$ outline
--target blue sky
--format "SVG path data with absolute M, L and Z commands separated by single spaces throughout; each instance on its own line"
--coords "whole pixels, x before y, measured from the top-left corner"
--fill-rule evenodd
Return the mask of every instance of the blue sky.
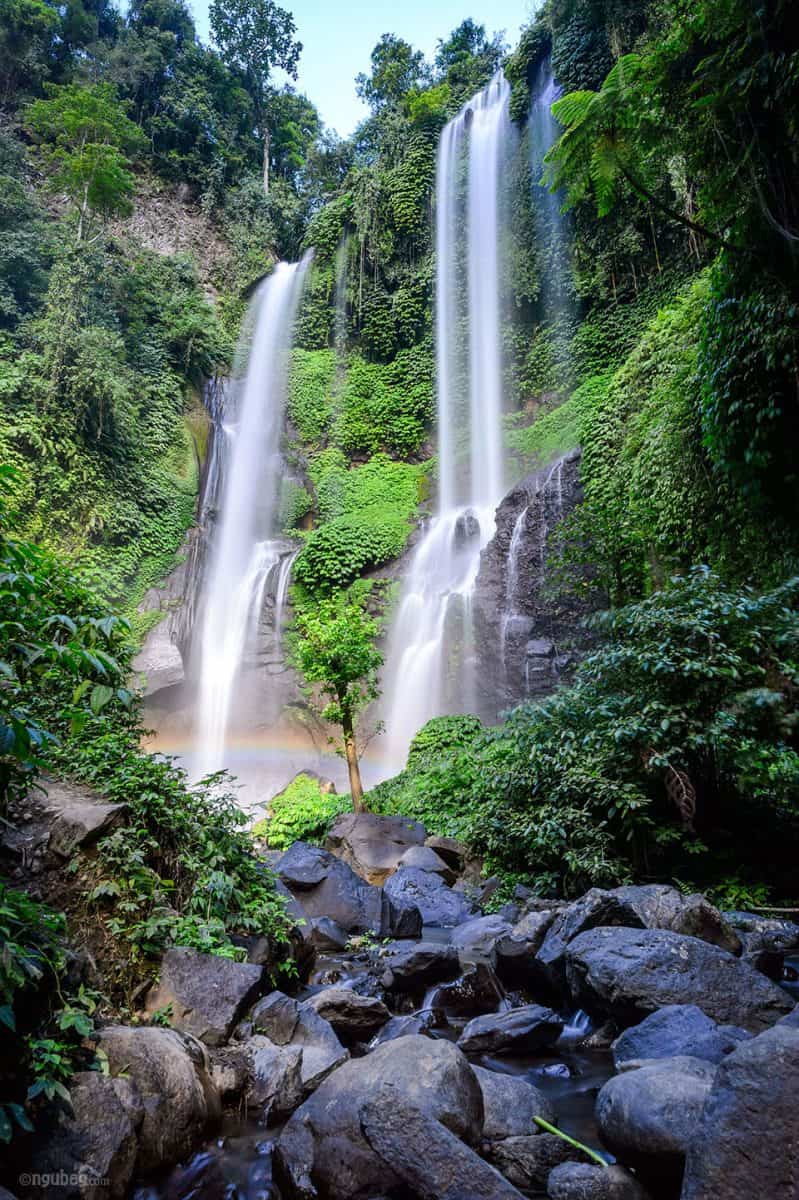
M 382 34 L 388 32 L 399 34 L 432 59 L 438 39 L 445 37 L 467 16 L 484 25 L 489 33 L 504 29 L 508 42 L 514 44 L 521 26 L 527 22 L 538 4 L 535 0 L 401 0 L 390 3 L 385 0 L 281 0 L 281 4 L 293 13 L 299 37 L 304 47 L 300 63 L 298 86 L 316 104 L 326 125 L 345 136 L 351 133 L 366 111 L 355 95 L 354 78 L 360 71 L 368 71 L 371 50 Z M 199 34 L 204 41 L 209 41 L 208 0 L 189 0 L 194 13 Z

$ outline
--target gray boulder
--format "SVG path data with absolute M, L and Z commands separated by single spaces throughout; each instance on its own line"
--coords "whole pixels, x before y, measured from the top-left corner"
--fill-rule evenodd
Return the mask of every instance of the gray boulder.
M 456 926 L 467 920 L 475 911 L 474 904 L 464 893 L 453 890 L 436 874 L 416 868 L 400 867 L 387 881 L 384 887 L 385 894 L 392 900 L 414 905 L 419 909 L 424 925 L 448 927 Z
M 215 955 L 204 954 L 185 947 L 174 947 L 166 952 L 161 962 L 159 983 L 147 994 L 146 1011 L 151 1015 L 170 1007 L 169 1020 L 174 1027 L 191 1034 L 210 1046 L 218 1046 L 228 1040 L 234 1027 L 242 1015 L 268 986 L 268 977 L 262 966 L 238 962 Z
M 255 1034 L 241 1044 L 240 1051 L 246 1064 L 246 1075 L 244 1096 L 248 1109 L 256 1113 L 265 1124 L 285 1117 L 301 1103 L 306 1093 L 302 1075 L 303 1048 L 299 1046 L 277 1046 L 267 1037 Z
M 504 1012 L 477 1017 L 467 1024 L 458 1040 L 458 1047 L 468 1054 L 503 1053 L 511 1050 L 517 1053 L 531 1053 L 553 1044 L 563 1031 L 563 1021 L 550 1009 L 537 1005 L 528 1005 Z
M 509 933 L 499 939 L 494 948 L 497 974 L 502 981 L 512 987 L 522 987 L 542 996 L 548 996 L 557 1002 L 562 999 L 563 990 L 560 975 L 552 970 L 548 964 L 538 956 L 545 938 L 557 915 L 554 910 L 533 910 L 517 917 Z
M 46 795 L 42 802 L 50 824 L 49 849 L 62 858 L 69 858 L 78 849 L 84 849 L 94 844 L 124 821 L 127 811 L 127 804 L 108 804 L 85 787 L 51 779 L 46 779 Z
M 397 941 L 381 948 L 375 962 L 376 969 L 380 971 L 380 983 L 387 991 L 408 992 L 417 991 L 438 982 L 452 979 L 459 973 L 459 962 L 457 954 L 452 946 L 434 942 Z
M 371 1148 L 418 1200 L 508 1200 L 521 1200 L 520 1194 L 500 1173 L 490 1166 L 440 1122 L 409 1103 L 393 1085 L 385 1084 L 373 1099 L 368 1100 L 361 1108 L 360 1118 L 363 1135 Z
M 431 872 L 440 876 L 449 885 L 453 884 L 457 878 L 457 874 L 438 854 L 432 847 L 425 845 L 415 845 L 406 850 L 399 861 L 398 867 L 413 868 Z
M 144 1115 L 138 1131 L 139 1147 L 135 1170 L 140 1173 L 171 1165 L 182 1158 L 192 1150 L 207 1128 L 220 1114 L 219 1098 L 210 1077 L 206 1053 L 200 1043 L 173 1030 L 155 1027 L 110 1026 L 101 1030 L 98 1036 L 98 1046 L 107 1056 L 111 1076 L 129 1079 L 141 1100 Z
M 626 1163 L 658 1178 L 680 1179 L 689 1143 L 694 1135 L 713 1083 L 716 1067 L 702 1060 L 686 1057 L 676 1057 L 643 1064 L 640 1068 L 613 1077 L 600 1090 L 596 1104 L 595 1114 L 602 1141 L 614 1155 Z
M 384 1084 L 390 1083 L 401 1098 L 433 1121 L 438 1121 L 457 1137 L 474 1145 L 479 1139 L 483 1122 L 483 1101 L 479 1084 L 465 1056 L 449 1042 L 412 1035 L 384 1043 L 363 1058 L 350 1060 L 328 1077 L 316 1091 L 291 1117 L 278 1142 L 278 1163 L 288 1194 L 311 1198 L 317 1192 L 343 1200 L 384 1195 L 400 1187 L 400 1177 L 364 1136 L 359 1117 L 364 1107 L 377 1099 Z
M 675 1056 L 689 1056 L 717 1064 L 742 1041 L 749 1039 L 752 1035 L 745 1030 L 730 1025 L 718 1025 L 695 1005 L 673 1005 L 657 1010 L 639 1024 L 628 1029 L 614 1042 L 612 1047 L 615 1067 L 618 1071 L 632 1062 L 668 1058 Z
M 538 1128 L 533 1121 L 536 1116 L 541 1117 L 551 1123 L 555 1122 L 554 1109 L 545 1095 L 523 1078 L 474 1066 L 473 1070 L 482 1091 L 484 1111 L 483 1138 L 487 1141 L 538 1135 Z
M 565 957 L 567 983 L 574 1004 L 601 1019 L 611 1017 L 622 1026 L 634 1024 L 644 1016 L 667 1005 L 694 1004 L 719 1024 L 734 1024 L 755 1033 L 772 1024 L 792 1007 L 791 999 L 779 987 L 728 952 L 699 939 L 663 930 L 640 930 L 624 928 L 596 928 L 581 934 L 568 945 Z
M 348 933 L 334 921 L 327 917 L 312 918 L 307 924 L 309 941 L 319 952 L 344 950 L 348 941 Z
M 396 868 L 408 848 L 423 846 L 427 834 L 421 824 L 400 816 L 387 816 L 370 813 L 345 813 L 336 818 L 327 836 L 325 847 L 344 861 L 360 876 L 370 884 L 381 885 Z
M 560 1164 L 584 1157 L 581 1152 L 554 1134 L 543 1133 L 538 1135 L 516 1136 L 492 1143 L 487 1149 L 487 1157 L 511 1183 L 526 1193 L 539 1194 L 545 1190 L 550 1172 Z
M 57 1199 L 78 1196 L 86 1200 L 120 1200 L 127 1195 L 133 1178 L 139 1148 L 137 1135 L 145 1116 L 142 1099 L 134 1083 L 128 1079 L 107 1077 L 97 1072 L 79 1072 L 70 1082 L 71 1112 L 59 1111 L 55 1126 L 44 1136 L 39 1135 L 35 1140 L 30 1167 L 30 1173 L 48 1175 L 56 1178 L 72 1176 L 73 1184 L 52 1182 L 46 1188 L 47 1195 Z
M 375 1046 L 403 1037 L 426 1034 L 438 1024 L 438 1015 L 433 1009 L 428 1009 L 424 1012 L 392 1017 L 381 1030 L 374 1040 Z
M 332 1026 L 309 1005 L 302 1004 L 279 991 L 275 991 L 257 1003 L 250 1014 L 253 1030 L 263 1034 L 278 1047 L 293 1047 L 301 1049 L 302 1055 L 300 1070 L 302 1083 L 306 1093 L 314 1089 L 333 1071 L 348 1059 L 348 1053 L 339 1040 Z
M 370 1040 L 388 1021 L 391 1015 L 385 1004 L 379 998 L 360 995 L 351 988 L 331 986 L 316 993 L 305 1002 L 327 1021 L 345 1044 Z
M 783 1022 L 740 1046 L 721 1063 L 697 1128 L 690 1143 L 681 1196 L 683 1200 L 747 1200 L 799 1196 L 799 1125 L 795 1116 L 799 1107 L 799 1028 Z
M 457 874 L 462 871 L 468 856 L 467 848 L 463 843 L 454 838 L 438 835 L 431 835 L 425 840 L 425 845 L 431 847 Z
M 452 933 L 451 944 L 457 951 L 462 963 L 469 964 L 481 962 L 496 966 L 497 958 L 496 949 L 497 943 L 511 935 L 512 927 L 497 914 L 468 919 Z
M 574 1162 L 568 1162 L 555 1168 L 550 1174 L 547 1185 L 547 1193 L 551 1200 L 650 1200 L 649 1194 L 638 1180 L 622 1166 L 614 1165 L 606 1168 Z
M 481 962 L 470 968 L 452 982 L 443 984 L 436 990 L 431 1002 L 433 1007 L 440 1008 L 448 1018 L 469 1018 L 494 1012 L 505 999 L 505 993 L 503 988 L 491 967 Z

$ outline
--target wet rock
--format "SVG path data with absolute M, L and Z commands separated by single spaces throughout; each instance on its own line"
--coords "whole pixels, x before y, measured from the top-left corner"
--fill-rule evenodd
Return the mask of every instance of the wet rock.
M 309 921 L 309 939 L 318 951 L 337 951 L 342 950 L 346 947 L 348 940 L 348 934 L 334 921 L 326 917 L 318 917 Z
M 623 1027 L 666 1005 L 695 1004 L 719 1024 L 733 1024 L 755 1033 L 772 1024 L 793 1006 L 789 997 L 776 985 L 725 950 L 698 939 L 663 930 L 640 930 L 624 928 L 599 928 L 580 934 L 566 950 L 566 975 L 573 1002 L 598 1018 L 612 1017 Z
M 799 1127 L 795 1116 L 799 1107 L 799 1028 L 783 1022 L 738 1047 L 719 1067 L 699 1124 L 689 1147 L 681 1200 L 751 1200 L 755 1197 L 795 1197 L 799 1191 Z
M 302 1083 L 307 1093 L 315 1088 L 333 1071 L 349 1058 L 348 1052 L 341 1044 L 332 1026 L 310 1006 L 302 1004 L 279 991 L 275 991 L 257 1003 L 250 1016 L 254 1030 L 263 1034 L 279 1047 L 292 1046 L 302 1050 L 301 1073 Z
M 483 1102 L 479 1084 L 464 1055 L 449 1042 L 412 1035 L 382 1044 L 365 1057 L 351 1060 L 335 1071 L 291 1117 L 282 1134 L 277 1148 L 282 1174 L 301 1197 L 314 1196 L 309 1185 L 323 1195 L 334 1195 L 339 1200 L 387 1194 L 399 1187 L 400 1178 L 368 1142 L 361 1128 L 360 1111 L 377 1097 L 385 1082 L 392 1084 L 400 1098 L 422 1112 L 428 1120 L 439 1121 L 457 1137 L 474 1144 L 479 1139 L 483 1121 Z
M 387 881 L 384 887 L 385 894 L 393 901 L 400 901 L 414 905 L 419 909 L 424 925 L 448 927 L 460 925 L 474 913 L 474 904 L 467 896 L 448 887 L 438 875 L 415 868 L 400 867 Z
M 554 1123 L 555 1119 L 554 1109 L 545 1095 L 523 1078 L 474 1066 L 473 1070 L 479 1082 L 483 1097 L 484 1111 L 483 1137 L 486 1141 L 493 1142 L 503 1139 L 538 1135 L 538 1129 L 533 1120 L 537 1116 Z
M 628 1170 L 618 1165 L 604 1167 L 573 1162 L 568 1162 L 553 1169 L 547 1183 L 547 1193 L 551 1200 L 650 1200 L 649 1194 L 640 1182 Z
M 392 1017 L 381 1030 L 374 1042 L 375 1046 L 403 1037 L 425 1034 L 437 1025 L 439 1018 L 437 1013 L 433 1009 L 429 1009 L 424 1012 Z
M 306 1083 L 303 1076 L 304 1047 L 295 1045 L 277 1046 L 267 1037 L 254 1035 L 242 1047 L 248 1061 L 248 1077 L 245 1098 L 249 1109 L 255 1111 L 263 1122 L 267 1123 L 288 1116 L 302 1101 L 306 1093 Z
M 480 527 L 479 520 L 473 511 L 467 510 L 458 517 L 455 524 L 453 540 L 456 547 L 459 548 L 465 547 L 469 542 L 480 536 Z
M 553 1044 L 563 1031 L 563 1022 L 552 1010 L 538 1005 L 528 1005 L 510 1011 L 478 1017 L 468 1023 L 457 1043 L 464 1053 L 473 1054 L 500 1053 L 512 1050 L 518 1053 L 531 1053 Z
M 383 899 L 384 904 L 383 935 L 398 939 L 421 938 L 423 931 L 422 914 L 416 905 L 409 900 L 397 897 L 391 897 L 384 894 Z
M 220 1111 L 219 1098 L 210 1078 L 206 1053 L 200 1043 L 173 1030 L 155 1027 L 110 1026 L 101 1030 L 98 1036 L 98 1047 L 107 1055 L 111 1077 L 124 1075 L 134 1087 L 143 1104 L 144 1116 L 138 1131 L 139 1144 L 135 1171 L 144 1172 L 173 1164 L 190 1152 L 210 1123 L 218 1118 Z
M 557 1002 L 561 999 L 563 990 L 560 981 L 553 985 L 554 975 L 547 965 L 537 956 L 546 935 L 557 914 L 552 910 L 533 910 L 521 916 L 516 920 L 508 934 L 500 938 L 495 945 L 496 967 L 497 973 L 502 981 L 513 987 L 523 987 Z
M 462 870 L 468 856 L 468 852 L 466 846 L 455 838 L 437 835 L 431 835 L 425 840 L 425 845 L 433 849 L 445 863 L 458 873 Z
M 457 951 L 462 963 L 472 963 L 483 962 L 495 967 L 497 960 L 496 944 L 511 935 L 512 927 L 497 914 L 468 919 L 453 932 L 451 943 Z
M 397 941 L 381 949 L 375 963 L 381 974 L 380 982 L 387 991 L 412 992 L 435 983 L 452 979 L 459 973 L 459 962 L 457 954 L 452 946 L 434 942 Z
M 336 817 L 325 842 L 325 848 L 347 863 L 357 874 L 370 884 L 381 885 L 396 868 L 403 856 L 410 848 L 423 846 L 427 834 L 421 824 L 400 816 L 387 816 L 370 813 L 346 813 Z
M 332 921 L 349 934 L 371 932 L 377 935 L 388 936 L 390 931 L 386 926 L 390 915 L 381 889 L 368 884 L 355 873 L 348 864 L 328 851 L 302 843 L 295 843 L 283 856 L 277 866 L 279 877 L 295 898 L 306 920 L 325 918 Z
M 394 1086 L 386 1083 L 374 1097 L 361 1106 L 360 1117 L 363 1135 L 372 1149 L 419 1200 L 514 1200 L 520 1200 L 520 1194 L 500 1173 L 490 1166 L 442 1124 L 408 1102 Z
M 432 1004 L 448 1014 L 457 1018 L 472 1017 L 494 1012 L 505 997 L 505 992 L 491 967 L 484 963 L 478 963 L 455 980 L 438 988 L 433 998 Z
M 458 874 L 430 847 L 426 845 L 416 845 L 406 850 L 399 862 L 399 867 L 412 868 L 431 872 L 439 876 L 449 885 L 454 884 Z
M 743 943 L 742 959 L 777 982 L 782 979 L 786 954 L 799 950 L 799 926 L 787 920 L 742 912 L 723 914 Z
M 388 1021 L 391 1015 L 387 1007 L 378 998 L 360 995 L 350 988 L 333 986 L 326 988 L 310 997 L 305 1003 L 329 1022 L 339 1038 L 346 1044 L 369 1041 Z
M 662 1059 L 678 1056 L 689 1056 L 717 1064 L 742 1041 L 749 1039 L 752 1035 L 745 1030 L 730 1025 L 718 1025 L 695 1005 L 672 1005 L 661 1009 L 647 1017 L 639 1024 L 628 1029 L 612 1044 L 614 1063 L 618 1071 L 634 1061 Z
M 582 1153 L 556 1135 L 544 1133 L 539 1135 L 514 1136 L 491 1144 L 488 1150 L 489 1159 L 511 1183 L 524 1192 L 540 1193 L 545 1190 L 550 1172 L 558 1165 L 576 1159 L 584 1160 Z
M 615 1156 L 646 1173 L 646 1177 L 680 1179 L 689 1143 L 694 1135 L 715 1076 L 715 1066 L 702 1060 L 688 1057 L 676 1057 L 643 1064 L 637 1069 L 628 1071 L 609 1080 L 598 1093 L 595 1114 L 602 1141 Z
M 268 977 L 263 968 L 254 964 L 236 962 L 216 955 L 204 954 L 185 947 L 175 947 L 167 951 L 161 962 L 159 983 L 147 994 L 146 1010 L 150 1015 L 171 1007 L 169 1020 L 174 1027 L 191 1034 L 210 1046 L 218 1046 L 228 1040 L 236 1023 L 268 985 Z
M 80 1196 L 85 1200 L 116 1200 L 127 1195 L 134 1173 L 138 1152 L 137 1133 L 144 1119 L 142 1098 L 133 1082 L 123 1078 L 112 1078 L 90 1071 L 77 1073 L 70 1083 L 71 1113 L 61 1110 L 54 1128 L 37 1138 L 30 1166 L 31 1173 L 49 1175 L 54 1178 L 72 1176 L 75 1182 L 63 1185 L 53 1182 L 46 1187 L 47 1195 L 59 1200 L 66 1197 Z

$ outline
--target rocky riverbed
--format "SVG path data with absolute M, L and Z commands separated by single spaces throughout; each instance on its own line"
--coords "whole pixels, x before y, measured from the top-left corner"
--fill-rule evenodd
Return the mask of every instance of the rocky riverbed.
M 143 1000 L 148 1024 L 104 1027 L 98 1037 L 109 1071 L 82 1073 L 72 1082 L 73 1110 L 36 1141 L 26 1167 L 32 1175 L 65 1172 L 66 1184 L 49 1188 L 47 1195 L 146 1200 L 318 1200 L 506 1200 L 522 1196 L 567 1200 L 793 1200 L 799 1197 L 799 1017 L 783 965 L 799 948 L 799 925 L 757 914 L 719 912 L 704 898 L 661 885 L 595 889 L 573 902 L 541 900 L 522 888 L 500 912 L 484 913 L 495 887 L 461 846 L 404 819 L 350 814 L 338 819 L 324 848 L 297 843 L 282 855 L 264 853 L 297 920 L 294 947 L 297 981 L 284 991 L 270 990 L 267 964 L 274 949 L 256 936 L 247 942 L 249 962 L 237 962 L 176 947 L 164 956 L 158 981 Z M 609 1165 L 601 1165 L 562 1133 L 593 1147 Z

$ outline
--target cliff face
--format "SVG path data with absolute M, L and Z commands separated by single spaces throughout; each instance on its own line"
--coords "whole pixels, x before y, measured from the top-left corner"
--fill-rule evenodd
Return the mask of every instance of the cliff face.
M 554 530 L 581 500 L 579 449 L 573 451 L 523 479 L 503 500 L 496 512 L 496 534 L 483 552 L 474 595 L 474 623 L 484 717 L 493 720 L 499 711 L 525 698 L 546 695 L 554 689 L 588 641 L 581 623 L 590 610 L 571 588 L 567 594 L 555 595 L 548 581 L 548 561 L 555 549 Z

